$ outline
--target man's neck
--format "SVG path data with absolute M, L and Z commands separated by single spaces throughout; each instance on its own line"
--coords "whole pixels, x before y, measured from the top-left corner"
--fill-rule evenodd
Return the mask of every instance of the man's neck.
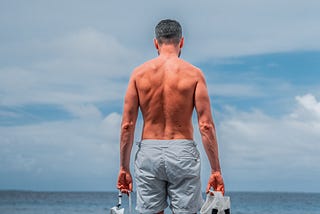
M 180 52 L 180 50 L 179 46 L 162 44 L 159 48 L 158 51 L 159 55 L 165 57 L 178 57 Z

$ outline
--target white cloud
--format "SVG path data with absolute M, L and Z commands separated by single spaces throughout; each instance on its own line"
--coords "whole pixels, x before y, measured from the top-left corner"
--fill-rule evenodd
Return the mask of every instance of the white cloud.
M 120 131 L 121 117 L 122 116 L 117 113 L 112 113 L 103 119 L 102 124 L 103 129 L 106 136 L 113 142 L 119 142 Z
M 67 181 L 76 176 L 80 180 L 90 179 L 86 181 L 89 185 L 82 188 L 96 188 L 104 184 L 94 184 L 99 177 L 112 177 L 116 178 L 118 168 L 119 152 L 119 129 L 121 116 L 116 113 L 112 113 L 105 118 L 96 118 L 94 119 L 85 117 L 71 121 L 44 123 L 32 125 L 4 127 L 0 127 L 0 145 L 2 149 L 0 151 L 0 175 L 4 178 L 16 173 L 22 173 L 28 178 L 36 177 L 32 186 L 28 188 L 37 188 L 35 182 L 47 182 L 47 186 L 51 186 L 48 182 L 47 178 L 62 178 Z M 58 183 L 55 183 L 58 189 L 69 188 Z M 115 185 L 115 180 L 113 184 L 106 185 L 111 186 Z M 12 177 L 12 179 L 21 179 L 16 177 Z
M 45 49 L 46 54 L 50 56 L 48 59 L 40 61 L 36 59 L 27 66 L 23 67 L 14 67 L 0 68 L 0 92 L 2 96 L 0 101 L 2 105 L 18 105 L 40 103 L 45 103 L 63 105 L 74 105 L 79 103 L 94 102 L 99 102 L 109 100 L 121 99 L 123 95 L 127 82 L 120 79 L 127 79 L 138 60 L 139 55 L 133 51 L 124 47 L 115 38 L 92 29 L 86 29 L 78 32 L 74 32 L 62 37 L 46 43 L 38 42 L 38 48 Z
M 126 47 L 118 41 L 114 34 L 104 33 L 92 28 L 84 28 L 86 29 L 81 29 L 75 32 L 68 32 L 63 36 L 52 41 L 47 44 L 39 44 L 47 46 L 48 50 L 56 53 L 61 61 L 54 61 L 46 66 L 45 62 L 43 66 L 48 69 L 52 69 L 55 63 L 66 68 L 72 68 L 72 74 L 81 74 L 89 72 L 92 74 L 112 77 L 115 75 L 119 76 L 122 75 L 128 75 L 131 70 L 123 70 L 124 66 L 133 65 L 130 63 L 135 63 L 139 57 L 139 53 Z M 42 69 L 42 63 L 38 66 Z M 64 72 L 64 70 L 62 71 L 57 70 L 57 72 Z
M 307 94 L 303 96 L 297 96 L 296 99 L 302 108 L 303 108 L 304 112 L 308 112 L 312 115 L 318 117 L 316 118 L 320 118 L 320 102 L 317 101 L 315 97 L 311 94 Z M 299 116 L 299 113 L 302 114 L 300 112 L 297 114 L 294 115 Z
M 82 118 L 93 119 L 98 119 L 102 117 L 101 113 L 94 105 L 90 104 L 79 104 L 77 105 L 66 105 L 65 108 L 76 117 Z
M 281 190 L 288 191 L 287 186 L 302 191 L 320 191 L 312 189 L 306 190 L 302 183 L 309 179 L 310 185 L 319 179 L 320 173 L 318 169 L 320 146 L 319 142 L 320 136 L 320 118 L 315 109 L 319 104 L 312 95 L 305 95 L 297 99 L 299 106 L 293 110 L 295 117 L 290 114 L 284 116 L 280 118 L 275 118 L 257 110 L 250 112 L 244 112 L 231 108 L 226 109 L 223 118 L 218 124 L 218 136 L 220 147 L 220 152 L 224 170 L 232 188 L 239 188 L 250 189 L 251 183 L 256 183 L 263 180 L 258 189 L 265 190 L 264 186 L 273 186 L 269 184 L 278 180 L 278 184 L 274 186 L 275 190 Z M 298 110 L 302 106 L 308 113 L 308 118 L 306 113 Z M 240 180 L 247 181 L 241 183 Z M 239 183 L 238 187 L 234 184 Z M 309 116 L 313 114 L 313 118 Z

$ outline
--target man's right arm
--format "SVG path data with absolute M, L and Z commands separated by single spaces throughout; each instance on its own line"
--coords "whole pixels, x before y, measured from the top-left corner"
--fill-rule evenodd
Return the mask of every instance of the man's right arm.
M 126 93 L 124 101 L 124 107 L 122 117 L 121 129 L 120 144 L 120 168 L 118 177 L 118 181 L 117 188 L 120 189 L 123 193 L 127 193 L 132 192 L 132 179 L 130 171 L 130 158 L 132 147 L 134 135 L 136 120 L 137 120 L 139 103 L 134 74 L 133 74 L 130 79 Z
M 196 86 L 194 102 L 198 117 L 198 122 L 203 144 L 210 163 L 211 169 L 211 173 L 206 190 L 207 193 L 212 186 L 215 191 L 220 191 L 224 193 L 224 184 L 223 179 L 221 174 L 221 170 L 219 161 L 217 140 L 215 130 L 215 128 L 211 112 L 210 100 L 204 76 L 200 70 L 199 78 Z

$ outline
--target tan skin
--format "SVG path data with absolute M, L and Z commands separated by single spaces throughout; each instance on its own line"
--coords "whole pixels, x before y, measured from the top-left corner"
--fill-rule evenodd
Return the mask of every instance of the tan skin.
M 125 96 L 121 127 L 120 152 L 120 168 L 117 186 L 123 193 L 128 193 L 132 191 L 132 179 L 130 171 L 130 156 L 134 137 L 134 133 L 139 107 L 142 113 L 144 124 L 142 132 L 142 139 L 193 139 L 192 113 L 195 107 L 198 118 L 198 122 L 203 144 L 211 166 L 211 173 L 206 190 L 207 193 L 212 186 L 217 191 L 221 191 L 224 195 L 224 184 L 221 172 L 218 155 L 218 149 L 214 123 L 212 118 L 210 102 L 204 76 L 200 69 L 199 69 L 178 57 L 184 42 L 183 37 L 178 44 L 159 44 L 155 38 L 154 43 L 158 51 L 159 56 L 143 64 L 135 69 L 132 74 L 128 84 L 128 88 Z

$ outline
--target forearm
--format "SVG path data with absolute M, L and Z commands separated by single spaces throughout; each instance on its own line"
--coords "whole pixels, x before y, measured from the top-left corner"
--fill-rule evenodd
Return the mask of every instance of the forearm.
M 120 146 L 120 169 L 124 170 L 129 171 L 130 165 L 130 159 L 133 142 L 135 125 L 134 122 L 123 122 L 121 126 Z
M 215 129 L 213 122 L 202 122 L 204 123 L 199 123 L 200 131 L 202 139 L 203 144 L 210 163 L 211 168 L 211 172 L 221 172 L 220 164 L 219 160 L 218 147 L 217 140 L 216 136 Z

